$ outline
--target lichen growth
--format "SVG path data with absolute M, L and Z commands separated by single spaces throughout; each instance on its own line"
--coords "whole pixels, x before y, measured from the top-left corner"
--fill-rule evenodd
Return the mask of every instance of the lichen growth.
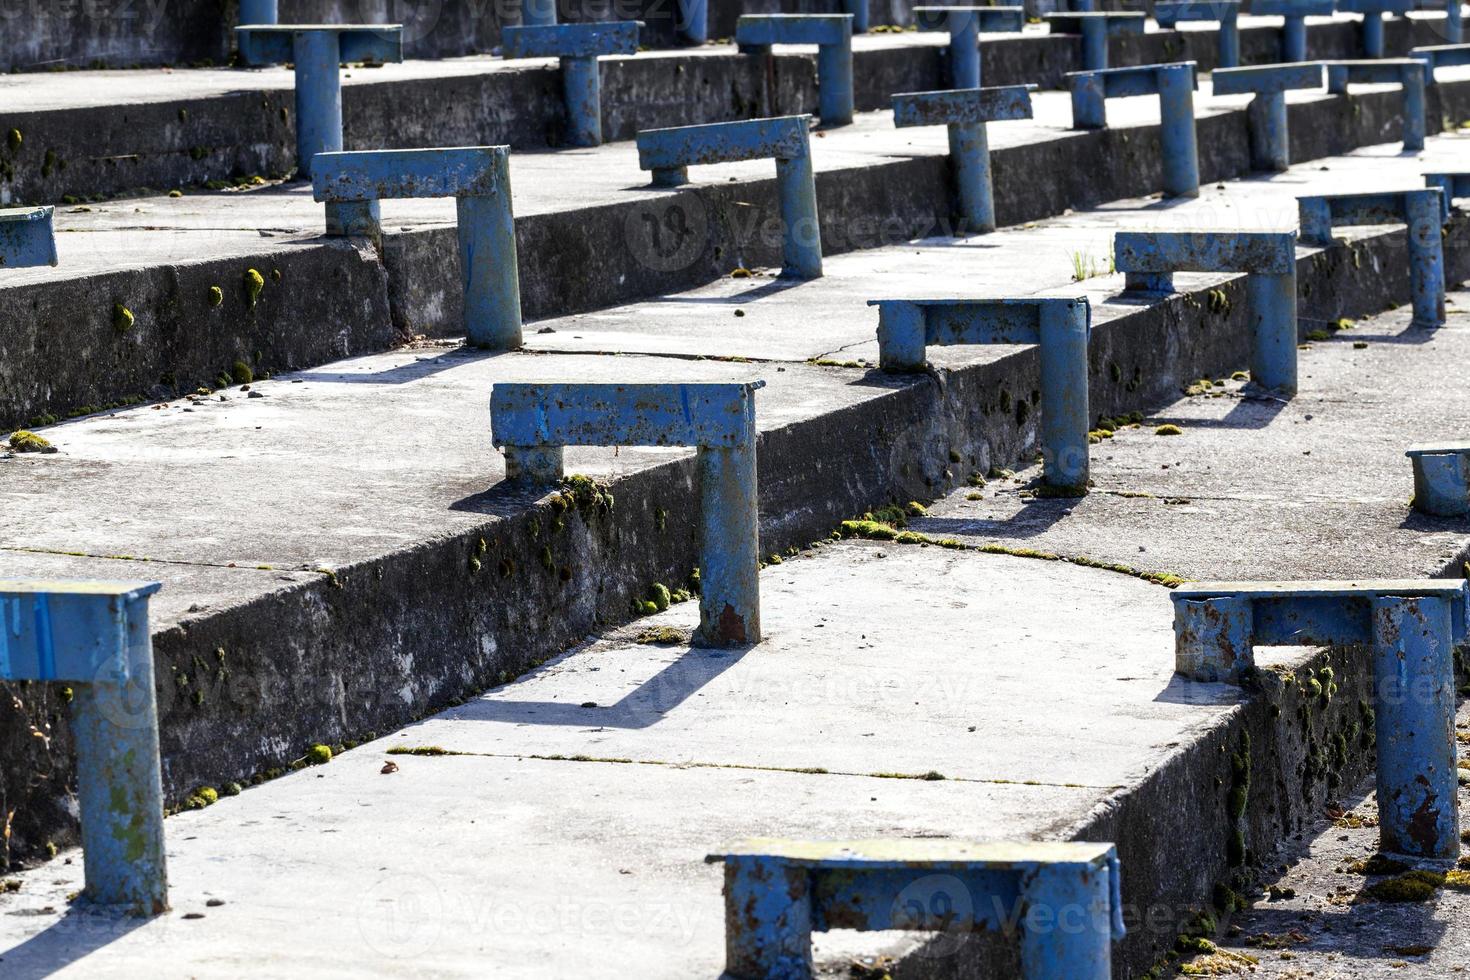
M 665 645 L 683 645 L 689 643 L 689 635 L 684 631 L 671 626 L 648 627 L 637 634 L 634 641 L 640 644 Z
M 1175 424 L 1169 423 L 1158 426 L 1155 430 L 1155 435 L 1160 436 L 1176 436 L 1184 434 L 1182 428 Z
M 224 295 L 221 287 L 214 285 L 209 288 L 209 305 L 212 307 L 219 307 L 224 302 Z
M 233 364 L 231 370 L 231 377 L 235 383 L 243 385 L 252 383 L 255 377 L 253 369 L 243 360 L 236 360 Z
M 1363 894 L 1380 902 L 1391 903 L 1423 902 L 1432 897 L 1435 892 L 1446 883 L 1446 873 L 1417 869 L 1372 884 L 1363 890 Z
M 261 273 L 253 268 L 246 270 L 243 277 L 247 298 L 248 306 L 253 309 L 256 305 L 265 285 L 265 281 Z
M 8 440 L 9 449 L 18 453 L 54 453 L 58 451 L 48 439 L 28 430 L 18 430 L 11 434 Z
M 193 810 L 203 809 L 216 803 L 220 797 L 218 791 L 212 787 L 204 786 L 198 788 L 186 799 L 185 808 Z
M 656 612 L 661 612 L 667 610 L 672 601 L 672 596 L 669 589 L 661 583 L 653 583 L 650 587 L 650 595 L 652 604 Z
M 115 303 L 112 312 L 112 324 L 116 333 L 123 334 L 129 331 L 135 323 L 135 316 L 128 308 L 121 303 Z
M 333 752 L 331 748 L 324 744 L 316 744 L 311 747 L 306 756 L 306 761 L 312 765 L 319 765 L 329 763 L 333 757 Z

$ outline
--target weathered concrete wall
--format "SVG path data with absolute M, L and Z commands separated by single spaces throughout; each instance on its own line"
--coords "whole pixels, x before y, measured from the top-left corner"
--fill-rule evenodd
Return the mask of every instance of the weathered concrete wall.
M 567 507 L 497 488 L 461 503 L 486 521 L 472 532 L 420 543 L 243 605 L 209 611 L 156 635 L 166 792 L 177 803 L 200 784 L 219 785 L 288 764 L 314 742 L 360 741 L 505 680 L 565 649 L 595 629 L 631 619 L 631 604 L 652 582 L 683 583 L 696 563 L 697 483 L 692 459 L 646 468 L 616 482 L 614 509 Z M 886 390 L 881 398 L 764 433 L 760 445 L 762 551 L 818 540 L 840 520 L 887 501 L 931 498 L 962 481 L 968 470 L 1011 465 L 1035 450 L 1039 414 L 1000 407 L 1031 400 L 1040 364 L 1034 347 L 988 364 L 922 376 L 869 375 L 863 382 Z M 1099 415 L 1145 408 L 1173 398 L 1186 381 L 1242 368 L 1250 315 L 1238 280 L 1225 289 L 1232 302 L 1209 312 L 1203 292 L 1178 296 L 1096 327 L 1092 340 L 1090 395 Z M 12 810 L 11 859 L 34 858 L 49 842 L 74 839 L 69 741 L 55 691 L 42 685 L 8 685 L 0 702 L 0 804 Z M 1408 300 L 1403 277 L 1350 277 L 1347 246 L 1299 262 L 1299 281 L 1309 297 L 1335 293 L 1334 309 L 1359 316 Z M 1358 242 L 1353 251 L 1372 268 L 1405 269 L 1403 234 L 1388 233 Z M 1249 841 L 1271 840 L 1268 820 L 1297 821 L 1306 810 L 1294 807 L 1273 817 L 1264 774 Z M 1287 782 L 1300 745 L 1283 740 L 1278 761 L 1263 756 L 1256 769 Z M 1470 250 L 1456 248 L 1449 254 L 1452 280 L 1470 276 Z M 1162 813 L 1175 782 L 1167 780 L 1140 800 Z M 1186 892 L 1205 871 L 1175 868 Z M 1456 242 L 1468 223 L 1455 220 Z M 1310 297 L 1302 313 L 1315 315 Z
M 73 109 L 0 113 L 0 131 L 19 130 L 25 137 L 19 149 L 0 144 L 0 202 L 36 204 L 201 184 L 210 180 L 255 174 L 281 177 L 294 171 L 294 95 L 287 88 L 195 99 Z M 565 124 L 558 70 L 530 67 L 475 75 L 351 85 L 344 91 L 344 129 L 347 149 L 499 144 L 525 150 L 560 145 Z M 603 130 L 608 141 L 631 139 L 640 129 L 816 110 L 815 55 L 783 54 L 767 64 L 733 53 L 719 56 L 603 59 Z M 886 47 L 857 53 L 855 100 L 860 111 L 887 107 L 894 92 L 928 90 L 948 84 L 943 48 Z M 1031 35 L 988 42 L 981 51 L 986 85 L 1034 83 L 1046 88 L 1062 87 L 1064 73 L 1080 68 L 1080 39 L 1070 36 Z M 1216 62 L 1214 35 L 1198 32 L 1163 32 L 1117 41 L 1111 59 L 1119 65 L 1194 58 L 1206 70 Z M 1345 23 L 1314 26 L 1309 33 L 1314 57 L 1348 57 L 1357 52 L 1357 27 Z M 1277 30 L 1257 27 L 1242 33 L 1244 59 L 1263 62 L 1276 58 Z M 1406 49 L 1410 42 L 1406 22 L 1389 31 L 1391 46 Z M 1431 28 L 1420 22 L 1412 43 L 1435 42 Z

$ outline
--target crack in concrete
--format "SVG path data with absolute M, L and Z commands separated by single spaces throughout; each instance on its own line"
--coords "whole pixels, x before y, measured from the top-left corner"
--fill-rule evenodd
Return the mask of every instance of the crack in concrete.
M 20 553 L 156 564 L 161 564 L 190 567 L 201 567 L 244 570 L 248 571 L 303 572 L 331 577 L 331 570 L 317 568 L 286 567 L 267 564 L 250 565 L 233 562 L 214 562 L 179 559 L 166 559 L 118 554 L 108 554 L 47 548 L 0 545 L 0 551 Z

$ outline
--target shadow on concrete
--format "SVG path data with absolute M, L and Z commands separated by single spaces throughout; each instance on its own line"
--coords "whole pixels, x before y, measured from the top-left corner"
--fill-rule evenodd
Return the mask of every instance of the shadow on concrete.
M 1071 514 L 1073 508 L 1082 498 L 1058 498 L 1026 500 L 1019 511 L 1004 519 L 926 517 L 912 523 L 911 529 L 933 537 L 942 538 L 954 536 L 973 537 L 989 537 L 1007 540 L 1025 539 L 1043 534 Z
M 643 305 L 680 304 L 717 305 L 737 305 L 780 293 L 806 284 L 806 280 L 791 278 L 777 278 L 756 282 L 749 288 L 739 293 L 726 296 L 701 296 L 682 294 L 659 297 Z
M 652 726 L 715 678 L 739 662 L 754 646 L 716 650 L 688 646 L 680 656 L 613 704 L 588 706 L 552 701 L 522 701 L 485 697 L 467 703 L 456 709 L 456 720 L 478 720 L 530 725 L 555 725 L 579 728 L 598 727 L 624 729 L 644 729 Z
M 412 383 L 478 360 L 505 355 L 513 352 L 484 350 L 463 345 L 450 348 L 437 348 L 427 353 L 437 352 L 437 356 L 421 356 L 412 362 L 377 371 L 336 372 L 319 369 L 300 372 L 289 376 L 291 381 L 354 384 L 394 385 Z
M 1286 400 L 1270 396 L 1248 396 L 1237 401 L 1225 415 L 1217 419 L 1155 415 L 1149 416 L 1149 423 L 1159 425 L 1172 423 L 1187 429 L 1236 429 L 1253 430 L 1267 428 L 1288 404 Z
M 1222 682 L 1205 682 L 1193 680 L 1175 673 L 1171 675 L 1167 684 L 1154 698 L 1154 702 L 1190 705 L 1231 705 L 1242 701 L 1246 698 L 1240 687 Z
M 66 911 L 61 919 L 42 932 L 7 950 L 0 950 L 0 975 L 9 980 L 41 980 L 76 964 L 91 954 L 146 924 L 151 920 L 115 914 L 78 902 Z

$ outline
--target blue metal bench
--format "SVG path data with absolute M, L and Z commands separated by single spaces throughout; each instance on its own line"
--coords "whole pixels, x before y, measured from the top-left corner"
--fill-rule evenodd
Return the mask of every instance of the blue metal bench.
M 951 162 L 953 166 L 964 230 L 972 232 L 990 232 L 996 228 L 986 122 L 1032 118 L 1030 95 L 1035 86 L 1007 86 L 898 94 L 893 96 L 894 122 L 898 128 L 943 124 L 947 126 Z
M 1081 11 L 1066 13 L 1047 13 L 1044 17 L 1052 33 L 1069 34 L 1080 34 L 1082 38 L 1082 65 L 1084 70 L 1100 70 L 1108 67 L 1108 39 L 1113 36 L 1140 35 L 1145 32 L 1146 18 L 1143 12 L 1095 11 Z
M 1079 129 L 1106 128 L 1105 99 L 1153 94 L 1159 95 L 1161 120 L 1161 160 L 1165 195 L 1172 197 L 1197 197 L 1199 187 L 1196 126 L 1192 92 L 1198 87 L 1195 62 L 1183 62 L 1070 73 L 1066 76 L 1071 92 L 1073 127 Z
M 352 61 L 402 62 L 402 25 L 290 25 L 236 27 L 240 54 L 247 65 L 294 62 L 298 171 L 301 176 L 310 176 L 313 158 L 319 153 L 343 150 L 342 104 L 339 65 Z
M 1372 645 L 1374 653 L 1374 700 L 1381 849 L 1420 858 L 1454 859 L 1459 853 L 1459 838 L 1455 736 L 1454 645 L 1466 637 L 1466 583 L 1444 579 L 1400 581 L 1199 583 L 1174 590 L 1177 672 L 1192 679 L 1238 682 L 1254 663 L 1253 646 L 1302 645 Z
M 1258 386 L 1288 396 L 1297 390 L 1296 233 L 1288 232 L 1175 231 L 1171 232 L 1118 232 L 1114 239 L 1115 267 L 1126 274 L 1126 289 L 1148 292 L 1173 292 L 1172 274 L 1176 272 L 1247 272 L 1247 287 L 1254 323 L 1251 356 L 1252 381 Z
M 1214 95 L 1255 94 L 1247 110 L 1253 167 L 1258 170 L 1285 171 L 1290 165 L 1289 127 L 1285 92 L 1290 89 L 1308 89 L 1322 87 L 1325 70 L 1321 63 L 1296 63 L 1289 64 L 1222 69 L 1212 74 L 1211 81 Z
M 981 84 L 981 61 L 979 51 L 979 33 L 1018 32 L 1024 29 L 1025 11 L 1021 6 L 991 7 L 969 6 L 917 6 L 912 10 L 919 31 L 947 31 L 950 36 L 948 52 L 951 87 L 957 89 L 979 88 Z
M 558 21 L 558 13 L 556 0 L 520 0 L 521 26 L 530 27 L 545 27 L 555 25 Z
M 726 921 L 726 976 L 739 980 L 793 980 L 813 977 L 812 933 L 836 929 L 925 931 L 964 934 L 1017 929 L 1022 980 L 1104 980 L 1111 975 L 1111 944 L 1124 936 L 1120 867 L 1113 844 L 1080 842 L 969 842 L 933 839 L 849 841 L 806 841 L 760 839 L 741 842 L 705 860 L 724 864 Z
M 1402 15 L 1416 8 L 1416 0 L 1337 0 L 1337 10 L 1341 12 L 1362 14 L 1362 38 L 1364 54 L 1369 58 L 1382 58 L 1384 54 L 1384 16 L 1393 14 Z
M 1470 171 L 1461 171 L 1457 172 L 1436 172 L 1423 175 L 1427 187 L 1436 188 L 1442 190 L 1441 203 L 1442 217 L 1448 221 L 1453 199 L 1470 196 Z
M 640 21 L 503 28 L 502 34 L 504 58 L 559 57 L 568 124 L 567 141 L 572 146 L 596 146 L 602 144 L 599 55 L 636 54 L 638 47 Z
M 841 0 L 842 12 L 852 16 L 852 34 L 864 34 L 868 32 L 870 25 L 870 12 L 868 0 Z
M 760 642 L 759 565 L 759 531 L 755 407 L 754 394 L 765 382 L 745 383 L 633 384 L 555 384 L 495 383 L 491 395 L 492 443 L 504 449 L 507 480 L 539 487 L 555 485 L 564 475 L 564 446 L 696 446 L 701 496 L 700 541 L 700 625 L 695 635 L 695 644 L 719 648 Z
M 1413 58 L 1395 58 L 1364 61 L 1326 61 L 1327 91 L 1334 94 L 1345 94 L 1352 83 L 1373 84 L 1396 83 L 1402 86 L 1402 107 L 1403 149 L 1410 152 L 1423 150 L 1426 130 L 1425 94 L 1426 76 L 1430 73 L 1423 61 Z
M 1415 486 L 1413 509 L 1436 516 L 1455 517 L 1470 514 L 1470 442 L 1413 445 L 1406 453 L 1412 464 Z
M 378 201 L 391 198 L 456 197 L 457 231 L 464 292 L 464 320 L 468 344 L 500 351 L 520 347 L 522 337 L 517 254 L 508 165 L 508 146 L 324 153 L 319 156 L 314 181 L 314 198 L 326 204 L 328 234 L 380 234 Z
M 827 15 L 772 14 L 768 15 L 743 15 L 738 19 L 735 39 L 741 52 L 769 58 L 773 44 L 814 44 L 818 46 L 817 75 L 820 123 L 824 127 L 851 124 L 854 110 L 852 60 L 852 16 L 848 14 Z
M 1445 322 L 1445 270 L 1442 237 L 1443 220 L 1442 193 L 1436 187 L 1398 192 L 1377 192 L 1307 196 L 1298 198 L 1302 244 L 1324 246 L 1332 245 L 1334 227 L 1406 223 L 1414 325 L 1424 327 L 1437 327 Z
M 1182 2 L 1160 2 L 1155 4 L 1154 15 L 1159 26 L 1165 28 L 1176 28 L 1177 24 L 1184 21 L 1205 22 L 1218 22 L 1219 26 L 1217 38 L 1217 67 L 1222 68 L 1238 67 L 1240 63 L 1240 45 L 1238 19 L 1241 5 L 1239 0 L 1182 0 Z
M 1281 48 L 1281 61 L 1286 64 L 1307 61 L 1305 16 L 1332 16 L 1336 9 L 1336 0 L 1253 0 L 1249 13 L 1254 16 L 1282 16 L 1284 20 Z
M 1432 85 L 1436 82 L 1435 72 L 1442 67 L 1456 67 L 1470 64 L 1470 44 L 1450 44 L 1446 45 L 1417 47 L 1410 50 L 1410 56 L 1427 64 L 1427 83 Z
M 88 901 L 138 916 L 151 916 L 167 911 L 168 903 L 158 725 L 148 600 L 161 586 L 157 583 L 0 581 L 0 681 L 64 682 L 72 687 L 71 728 L 77 755 L 78 796 Z
M 58 264 L 53 223 L 54 208 L 48 206 L 43 207 L 0 209 L 0 268 L 32 267 Z
M 1443 33 L 1445 40 L 1451 44 L 1458 44 L 1464 41 L 1462 0 L 1416 0 L 1415 9 L 1420 10 L 1435 10 L 1444 9 L 1446 13 L 1446 20 Z
M 641 131 L 637 136 L 640 168 L 651 171 L 654 186 L 675 187 L 688 182 L 687 166 L 767 158 L 776 158 L 778 191 L 783 222 L 783 275 L 811 279 L 822 275 L 820 226 L 817 211 L 814 172 L 810 155 L 809 116 L 801 115 Z
M 925 368 L 927 345 L 988 344 L 1028 344 L 1040 347 L 1041 433 L 1045 484 L 1055 488 L 1086 493 L 1089 470 L 1088 342 L 1090 331 L 1090 304 L 1086 297 L 1060 298 L 871 300 L 868 305 L 879 307 L 878 338 L 882 371 L 911 372 Z
M 251 25 L 273 25 L 278 23 L 278 5 L 277 0 L 239 0 L 239 22 L 240 26 Z

